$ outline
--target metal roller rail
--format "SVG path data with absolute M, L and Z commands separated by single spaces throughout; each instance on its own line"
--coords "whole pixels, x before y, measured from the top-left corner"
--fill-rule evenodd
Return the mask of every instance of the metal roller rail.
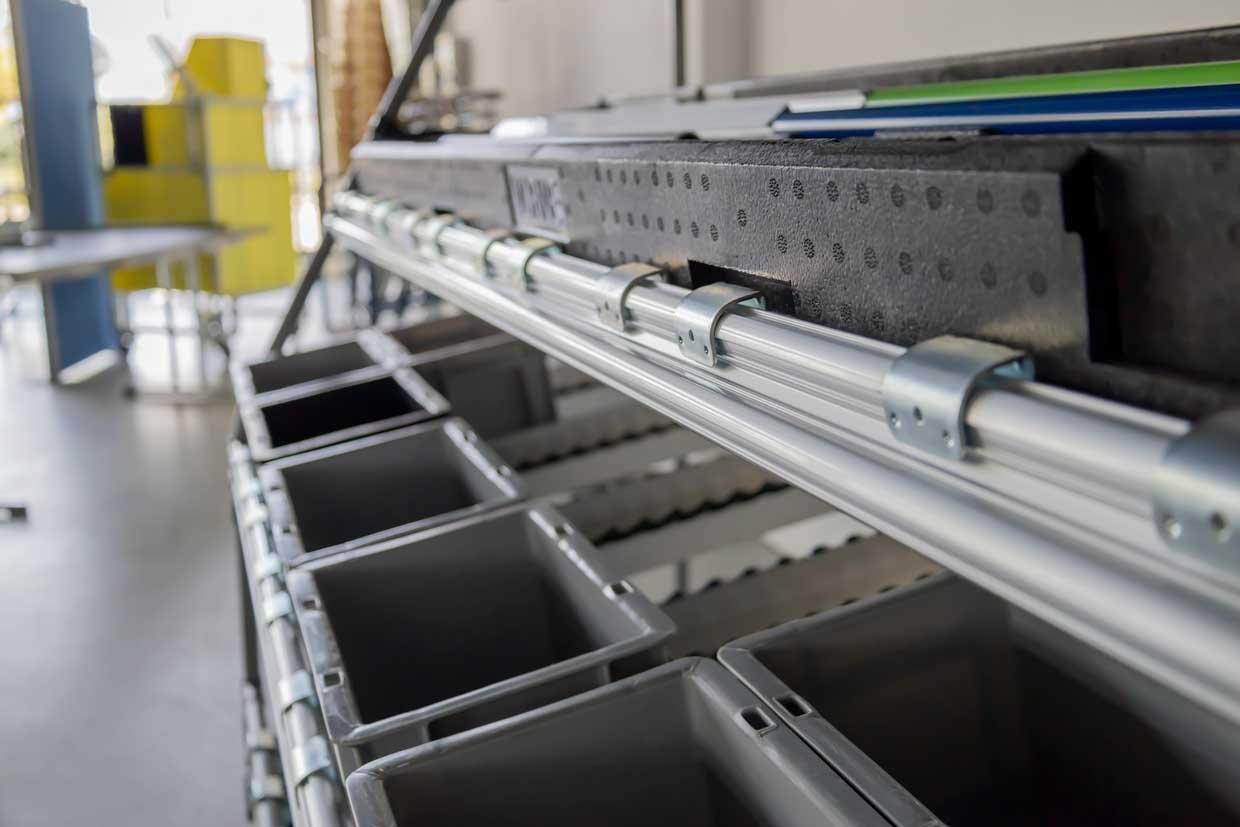
M 905 349 L 751 308 L 733 307 L 719 313 L 708 336 L 716 352 L 713 366 L 685 356 L 676 338 L 678 307 L 689 291 L 662 282 L 638 281 L 621 297 L 620 330 L 601 319 L 610 268 L 560 253 L 550 243 L 530 244 L 462 225 L 451 217 L 412 212 L 386 202 L 371 220 L 372 200 L 349 193 L 325 227 L 345 247 L 643 402 L 1100 650 L 1232 721 L 1240 721 L 1240 585 L 1230 557 L 1179 548 L 1164 539 L 1153 503 L 1155 481 L 1169 445 L 1190 430 L 1186 422 L 1029 381 L 997 381 L 965 395 L 960 412 L 963 459 L 954 459 L 918 449 L 896 438 L 889 424 L 884 380 Z
M 341 827 L 340 806 L 342 791 L 334 775 L 334 764 L 317 709 L 313 686 L 303 684 L 310 677 L 305 668 L 297 625 L 282 580 L 282 568 L 268 538 L 267 510 L 260 497 L 261 490 L 244 446 L 236 442 L 230 448 L 230 465 L 234 498 L 246 571 L 253 598 L 264 679 L 261 690 L 266 700 L 277 741 L 290 814 L 295 827 Z M 287 602 L 287 611 L 280 610 Z
M 287 801 L 284 784 L 277 758 L 275 736 L 263 726 L 262 711 L 257 689 L 248 683 L 243 686 L 243 723 L 248 754 L 247 767 L 250 773 L 247 795 L 251 824 L 255 827 L 283 827 L 288 823 L 284 813 Z
M 638 439 L 676 427 L 674 422 L 659 414 L 631 403 L 625 406 L 606 408 L 581 416 L 540 425 L 493 439 L 492 448 L 519 472 L 539 467 L 577 455 Z
M 582 490 L 572 492 L 561 500 L 553 497 L 562 514 L 593 543 L 610 542 L 712 509 L 719 509 L 786 487 L 786 483 L 770 473 L 751 464 L 717 451 L 700 461 L 688 462 L 693 457 L 674 457 L 659 465 L 673 465 L 671 469 L 656 468 L 644 473 L 613 480 Z

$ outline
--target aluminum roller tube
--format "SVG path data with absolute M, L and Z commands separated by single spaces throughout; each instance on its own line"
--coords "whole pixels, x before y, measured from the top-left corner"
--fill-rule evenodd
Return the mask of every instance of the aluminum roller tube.
M 1035 383 L 1023 383 L 1018 392 L 980 392 L 966 415 L 977 457 L 1012 464 L 1029 473 L 1041 467 L 1043 476 L 1060 484 L 1094 483 L 1084 494 L 1116 498 L 1134 513 L 1151 520 L 1149 483 L 1169 441 L 1188 430 L 1183 421 Z M 881 386 L 886 370 L 905 349 L 772 313 L 745 308 L 723 317 L 717 330 L 721 363 L 762 375 L 785 377 L 787 382 L 813 388 L 815 393 L 883 421 Z M 595 279 L 610 268 L 555 252 L 530 259 L 528 270 L 534 289 L 554 291 L 592 308 L 596 293 Z M 626 307 L 636 330 L 670 339 L 675 306 L 688 291 L 672 285 L 645 283 L 632 289 Z M 452 225 L 440 231 L 437 242 L 448 258 L 469 266 L 487 249 L 490 262 L 502 267 L 518 267 L 525 252 L 514 244 L 488 244 L 485 234 Z
M 250 772 L 251 783 L 257 782 L 261 784 L 263 780 L 269 777 L 279 777 L 282 783 L 283 775 L 270 751 L 257 744 L 249 744 L 250 751 L 247 767 Z M 255 688 L 248 683 L 243 686 L 243 722 L 247 739 L 255 737 L 264 729 L 258 694 Z M 251 822 L 254 827 L 281 827 L 280 811 L 285 800 L 284 795 L 279 798 L 264 798 L 253 800 Z
M 876 401 L 884 370 L 901 350 L 746 308 L 726 316 L 718 327 L 720 363 L 706 369 L 682 357 L 670 332 L 675 303 L 686 291 L 669 285 L 636 287 L 630 294 L 631 332 L 615 333 L 592 316 L 594 279 L 604 268 L 551 252 L 529 260 L 529 290 L 504 278 L 529 250 L 459 226 L 438 231 L 437 245 L 417 249 L 407 236 L 392 238 L 358 222 L 329 216 L 325 224 L 343 246 L 628 394 L 858 518 L 1229 720 L 1240 722 L 1240 596 L 1234 579 L 1164 548 L 1150 517 L 1148 480 L 1169 438 L 1184 430 L 1184 423 L 1026 382 L 977 395 L 967 417 L 977 448 L 965 462 L 938 461 L 893 440 Z M 1045 454 L 1057 435 L 1051 429 L 1071 421 L 1071 443 Z M 495 276 L 483 276 L 475 266 L 484 250 Z
M 1081 492 L 1104 499 L 1151 520 L 1149 483 L 1170 440 L 1188 430 L 1186 422 L 1028 381 L 1010 392 L 980 391 L 966 413 L 978 458 L 1011 465 L 1061 485 L 1081 486 L 1082 481 L 1094 484 Z M 882 422 L 881 385 L 888 367 L 905 349 L 762 311 L 743 309 L 722 318 L 717 331 L 722 362 L 761 376 L 784 376 L 787 382 L 814 388 L 815 393 Z M 531 258 L 528 270 L 535 288 L 567 295 L 592 308 L 596 289 L 594 280 L 610 269 L 560 253 Z M 632 291 L 626 306 L 636 329 L 669 339 L 676 305 L 688 291 L 674 286 L 641 284 Z M 524 251 L 512 244 L 487 244 L 479 231 L 447 226 L 437 238 L 447 256 L 463 263 L 475 261 L 485 248 L 496 262 L 511 268 L 520 264 Z

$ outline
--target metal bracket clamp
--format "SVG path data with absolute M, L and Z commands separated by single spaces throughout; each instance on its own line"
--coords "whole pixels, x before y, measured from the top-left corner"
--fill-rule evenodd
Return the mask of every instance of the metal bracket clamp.
M 717 359 L 715 333 L 721 318 L 737 304 L 761 308 L 765 308 L 765 301 L 759 291 L 728 283 L 717 282 L 694 289 L 681 299 L 674 311 L 673 327 L 682 355 L 705 366 L 715 366 Z
M 243 529 L 248 530 L 252 528 L 256 525 L 267 520 L 269 516 L 269 512 L 266 506 L 254 499 L 248 501 L 242 514 L 241 521 Z
M 386 226 L 389 237 L 399 244 L 407 247 L 418 248 L 418 242 L 415 231 L 418 225 L 434 215 L 432 210 L 425 208 L 399 211 L 398 215 L 389 216 Z
M 254 564 L 254 576 L 255 582 L 259 583 L 271 576 L 280 577 L 282 574 L 282 567 L 280 559 L 278 555 L 273 553 L 264 553 L 257 557 Z
M 623 332 L 626 326 L 625 302 L 631 289 L 644 280 L 654 278 L 662 280 L 665 276 L 662 269 L 651 265 L 640 263 L 628 263 L 613 268 L 599 277 L 597 285 L 599 296 L 595 307 L 601 322 L 615 330 Z
M 434 215 L 424 220 L 416 226 L 414 232 L 418 240 L 418 250 L 427 255 L 443 255 L 439 242 L 439 237 L 443 230 L 458 223 L 458 218 L 452 213 Z
M 519 264 L 511 270 L 511 279 L 514 285 L 523 290 L 527 290 L 529 286 L 528 266 L 531 260 L 537 256 L 560 251 L 559 246 L 554 242 L 546 239 L 536 238 L 530 238 L 523 241 L 519 244 L 525 250 Z
M 238 486 L 237 494 L 239 500 L 246 501 L 260 497 L 263 491 L 262 486 L 256 477 L 248 476 Z
M 356 220 L 363 219 L 368 216 L 371 203 L 370 199 L 355 192 L 340 192 L 333 198 L 333 210 L 344 217 Z
M 316 703 L 316 697 L 312 677 L 306 670 L 302 669 L 280 679 L 276 686 L 276 698 L 280 711 L 284 712 L 297 703 L 302 702 Z
M 314 735 L 291 750 L 290 760 L 292 767 L 295 786 L 300 786 L 316 773 L 322 772 L 329 775 L 333 774 L 333 762 L 330 748 L 325 738 L 320 735 Z
M 271 800 L 283 801 L 286 797 L 285 788 L 281 777 L 273 775 L 252 778 L 249 787 L 250 804 L 254 804 L 262 801 Z
M 246 735 L 246 747 L 249 752 L 273 752 L 278 749 L 276 739 L 272 730 L 260 728 Z
M 961 460 L 966 452 L 965 413 L 969 400 L 977 386 L 992 375 L 1023 379 L 1033 379 L 1033 361 L 1024 352 L 999 345 L 956 336 L 940 336 L 910 347 L 894 361 L 884 377 L 882 388 L 884 410 L 890 430 L 897 440 L 938 456 L 954 460 Z
M 485 240 L 475 265 L 475 270 L 478 276 L 485 279 L 492 276 L 493 272 L 487 260 L 487 256 L 491 248 L 495 244 L 514 237 L 511 232 L 501 229 L 493 229 L 485 232 Z
M 1170 547 L 1199 555 L 1217 564 L 1240 568 L 1240 410 L 1230 410 L 1215 415 L 1199 423 L 1168 446 L 1154 480 L 1153 493 L 1154 518 L 1160 535 Z
M 265 624 L 269 626 L 277 620 L 283 617 L 291 618 L 293 614 L 293 603 L 287 591 L 281 591 L 272 595 L 265 600 L 262 607 L 262 613 Z
M 387 230 L 387 218 L 394 212 L 401 207 L 397 202 L 389 200 L 382 200 L 371 203 L 368 211 L 367 218 L 373 228 L 386 232 Z

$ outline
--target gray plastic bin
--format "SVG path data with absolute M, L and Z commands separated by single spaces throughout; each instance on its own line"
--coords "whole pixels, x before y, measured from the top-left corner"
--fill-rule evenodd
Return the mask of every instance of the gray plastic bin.
M 518 505 L 396 540 L 311 563 L 288 574 L 287 584 L 299 617 L 329 736 L 357 757 L 340 754 L 346 772 L 360 762 L 522 712 L 607 683 L 618 660 L 630 671 L 663 661 L 659 646 L 674 631 L 670 621 L 646 598 L 608 570 L 599 553 L 552 508 Z
M 316 385 L 325 381 L 345 377 L 372 375 L 383 372 L 382 360 L 370 354 L 362 344 L 350 338 L 324 347 L 248 363 L 233 361 L 229 366 L 235 396 L 239 400 L 247 400 L 256 396 L 296 395 L 313 389 Z
M 522 497 L 525 491 L 518 478 L 462 420 L 449 418 L 314 451 L 263 465 L 258 470 L 270 516 L 275 546 L 282 560 L 290 566 L 459 519 Z
M 721 649 L 718 658 L 760 696 L 820 754 L 897 825 L 926 825 L 936 816 L 956 827 L 976 825 L 1195 825 L 1235 825 L 1240 819 L 1240 789 L 1236 784 L 1240 747 L 1236 726 L 1217 720 L 1115 662 L 962 580 L 941 575 L 900 590 L 743 638 Z
M 256 461 L 265 462 L 428 420 L 449 412 L 448 402 L 411 368 L 391 372 L 366 372 L 336 380 L 312 384 L 312 390 L 292 396 L 262 397 L 238 401 L 239 414 L 249 448 Z
M 372 762 L 347 778 L 348 796 L 358 824 L 374 827 L 455 827 L 481 825 L 512 827 L 731 827 L 813 825 L 884 827 L 886 822 L 731 676 L 711 660 L 685 659 L 504 721 Z
M 455 414 L 464 418 L 484 437 L 489 438 L 553 421 L 555 411 L 544 355 L 539 351 L 471 316 L 455 316 L 422 323 L 388 332 L 366 331 L 359 335 L 359 342 L 373 358 L 391 367 L 411 366 L 450 403 Z
M 459 314 L 424 321 L 390 330 L 366 330 L 358 334 L 359 343 L 374 360 L 394 366 L 414 363 L 425 354 L 432 354 L 437 351 L 501 334 L 498 329 L 475 317 L 467 314 Z

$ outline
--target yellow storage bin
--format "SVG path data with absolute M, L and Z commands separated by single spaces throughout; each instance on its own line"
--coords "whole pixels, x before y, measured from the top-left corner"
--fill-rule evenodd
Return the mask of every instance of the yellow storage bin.
M 266 98 L 267 92 L 264 51 L 262 41 L 231 37 L 194 37 L 183 66 L 193 80 L 197 94 L 205 96 L 219 96 L 260 101 Z M 184 98 L 188 93 L 179 77 L 174 90 L 174 98 Z
M 236 101 L 219 98 L 200 98 L 177 103 L 149 105 L 143 108 L 143 122 L 148 164 L 154 166 L 213 165 L 217 166 L 240 165 L 266 166 L 263 102 Z
M 237 295 L 285 286 L 294 279 L 296 264 L 292 243 L 290 209 L 290 181 L 288 171 L 244 168 L 215 170 L 120 167 L 104 176 L 104 198 L 110 224 L 216 223 L 235 228 L 259 228 L 263 231 L 201 259 L 200 288 L 212 292 Z M 137 290 L 157 286 L 153 267 L 115 269 L 111 278 L 117 290 Z M 175 286 L 185 287 L 184 274 L 180 267 L 174 268 Z

